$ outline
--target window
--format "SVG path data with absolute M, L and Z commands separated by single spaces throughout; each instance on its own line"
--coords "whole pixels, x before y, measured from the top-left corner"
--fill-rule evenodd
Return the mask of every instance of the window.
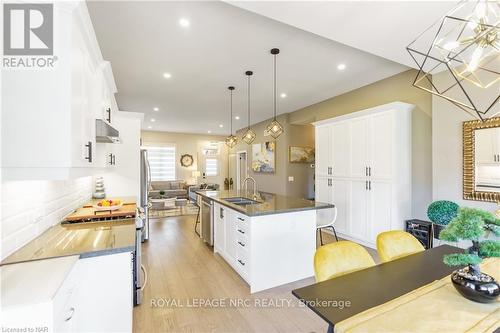
M 148 157 L 148 161 L 150 166 L 151 178 L 152 181 L 158 181 L 175 180 L 176 178 L 175 162 L 176 158 L 176 151 L 175 146 L 166 146 L 162 147 L 147 147 Z
M 208 176 L 217 176 L 218 174 L 218 160 L 215 158 L 206 158 L 205 163 L 205 175 Z

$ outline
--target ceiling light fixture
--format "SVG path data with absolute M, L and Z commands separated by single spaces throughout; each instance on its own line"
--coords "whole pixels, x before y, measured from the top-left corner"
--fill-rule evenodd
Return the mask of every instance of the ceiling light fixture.
M 209 134 L 213 132 L 210 130 L 207 131 L 208 135 Z
M 153 110 L 154 111 L 156 112 L 160 110 L 159 109 L 158 107 L 154 107 Z
M 185 28 L 190 26 L 190 22 L 189 20 L 185 18 L 181 18 L 180 20 L 179 18 L 179 24 L 180 26 Z
M 222 128 L 223 128 L 223 124 L 220 124 L 219 127 Z
M 245 133 L 242 138 L 243 141 L 249 145 L 255 140 L 256 136 L 255 132 L 250 128 L 251 121 L 250 114 L 251 116 L 250 107 L 250 79 L 254 72 L 250 71 L 246 71 L 244 75 L 247 75 L 247 122 L 248 124 L 247 129 Z
M 230 122 L 231 130 L 230 135 L 226 138 L 225 142 L 226 144 L 229 148 L 233 148 L 237 143 L 238 142 L 238 138 L 237 137 L 233 135 L 232 120 L 233 122 L 233 92 L 236 88 L 233 86 L 229 86 L 228 89 L 230 92 Z
M 152 126 L 148 126 L 148 129 L 152 129 Z
M 238 120 L 241 118 L 239 116 L 235 116 L 235 119 Z
M 442 97 L 473 116 L 483 121 L 499 114 L 500 110 L 497 106 L 500 99 L 500 27 L 500 12 L 498 8 L 498 1 L 478 0 L 480 1 L 462 1 L 439 21 L 422 33 L 406 48 L 419 68 L 418 72 L 413 82 L 414 86 L 437 96 Z M 439 73 L 447 73 L 446 80 L 436 78 L 432 76 Z
M 284 131 L 282 126 L 277 120 L 277 104 L 276 81 L 277 77 L 276 72 L 277 71 L 276 67 L 276 58 L 280 51 L 278 48 L 274 48 L 269 51 L 273 56 L 273 70 L 274 68 L 273 77 L 273 93 L 274 101 L 273 99 L 274 104 L 273 121 L 266 126 L 266 131 L 275 139 L 279 137 Z
M 341 63 L 337 65 L 337 69 L 341 71 L 345 70 L 346 69 L 346 65 L 343 63 Z
M 172 76 L 170 73 L 166 72 L 164 74 L 163 72 L 163 77 L 167 79 L 170 79 Z
M 282 98 L 286 98 L 287 96 L 287 94 L 285 93 L 281 93 L 280 96 Z
M 150 120 L 151 122 L 155 122 L 156 121 L 155 118 L 151 118 Z

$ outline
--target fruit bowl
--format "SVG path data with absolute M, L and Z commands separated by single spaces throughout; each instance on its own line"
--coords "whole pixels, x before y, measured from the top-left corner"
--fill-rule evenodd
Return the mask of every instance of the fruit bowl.
M 97 211 L 112 211 L 120 209 L 123 205 L 123 201 L 115 199 L 114 200 L 110 199 L 103 199 L 98 202 L 98 203 L 93 205 L 93 208 Z

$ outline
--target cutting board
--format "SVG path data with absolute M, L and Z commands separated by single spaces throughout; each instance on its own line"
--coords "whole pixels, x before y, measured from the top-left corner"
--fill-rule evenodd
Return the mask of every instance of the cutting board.
M 86 205 L 82 208 L 78 208 L 75 212 L 67 216 L 64 220 L 67 221 L 73 221 L 80 220 L 89 219 L 97 217 L 107 217 L 136 216 L 136 203 L 125 202 L 121 208 L 113 211 L 97 211 L 91 206 Z

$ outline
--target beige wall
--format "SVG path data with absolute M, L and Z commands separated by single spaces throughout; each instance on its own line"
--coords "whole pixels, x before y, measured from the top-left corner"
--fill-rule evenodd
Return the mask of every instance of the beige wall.
M 276 159 L 275 174 L 256 173 L 251 170 L 252 156 L 252 146 L 247 144 L 241 140 L 231 151 L 232 154 L 240 151 L 247 151 L 247 163 L 248 175 L 254 177 L 257 183 L 259 190 L 274 193 L 303 198 L 309 198 L 314 194 L 313 187 L 313 171 L 308 164 L 301 164 L 289 163 L 288 155 L 289 145 L 308 146 L 314 147 L 314 129 L 312 125 L 291 125 L 288 120 L 289 114 L 278 116 L 278 120 L 286 130 L 276 141 Z M 270 136 L 264 136 L 264 131 L 270 120 L 253 125 L 252 129 L 257 135 L 253 144 L 275 140 Z M 241 138 L 247 128 L 237 131 L 237 135 Z M 289 181 L 287 177 L 294 177 L 294 181 Z
M 433 96 L 433 194 L 433 200 L 442 200 L 444 199 L 454 201 L 460 205 L 485 209 L 491 211 L 497 210 L 497 204 L 475 201 L 463 200 L 462 189 L 462 169 L 463 165 L 462 138 L 462 122 L 476 119 L 443 98 Z M 445 73 L 433 76 L 433 81 L 439 86 L 447 81 L 450 77 Z M 485 90 L 475 90 L 482 95 L 472 95 L 473 98 L 477 98 L 488 97 Z M 490 90 L 493 94 L 498 93 Z M 499 103 L 496 108 L 500 108 Z
M 157 145 L 172 144 L 176 146 L 176 178 L 185 180 L 189 183 L 194 183 L 192 172 L 197 170 L 203 173 L 204 169 L 204 155 L 201 153 L 203 148 L 213 141 L 219 142 L 220 151 L 219 160 L 219 173 L 217 177 L 207 177 L 204 181 L 200 176 L 198 183 L 204 182 L 217 183 L 222 187 L 224 180 L 227 176 L 227 150 L 225 144 L 223 144 L 224 138 L 220 136 L 202 135 L 183 133 L 177 133 L 150 131 L 142 131 L 141 136 L 143 145 Z M 191 167 L 182 167 L 180 163 L 180 157 L 184 154 L 189 154 L 193 156 L 194 162 Z
M 396 101 L 406 102 L 416 106 L 412 116 L 412 187 L 413 217 L 426 219 L 426 209 L 432 198 L 432 124 L 431 120 L 432 110 L 432 100 L 431 95 L 411 85 L 416 74 L 416 70 L 409 70 L 404 72 L 347 93 L 290 113 L 289 118 L 291 124 L 302 124 L 330 118 L 385 104 Z

